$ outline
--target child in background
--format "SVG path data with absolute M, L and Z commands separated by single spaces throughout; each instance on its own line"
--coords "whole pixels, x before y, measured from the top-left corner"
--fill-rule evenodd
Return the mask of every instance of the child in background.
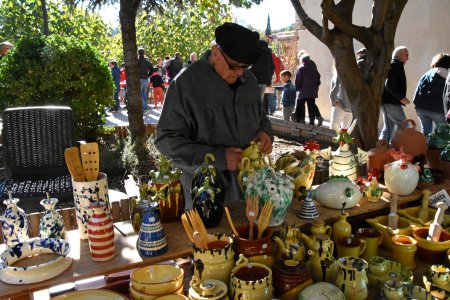
M 294 85 L 291 80 L 291 76 L 292 76 L 291 72 L 287 70 L 282 70 L 284 71 L 280 72 L 281 82 L 283 83 L 282 90 L 281 103 L 283 107 L 283 117 L 285 121 L 290 121 L 291 116 L 294 111 L 295 107 L 296 97 L 296 89 Z
M 151 81 L 153 88 L 155 110 L 157 108 L 158 98 L 162 107 L 164 101 L 163 88 L 163 84 L 164 82 L 162 77 L 160 73 L 158 72 L 154 72 L 150 78 L 150 83 Z

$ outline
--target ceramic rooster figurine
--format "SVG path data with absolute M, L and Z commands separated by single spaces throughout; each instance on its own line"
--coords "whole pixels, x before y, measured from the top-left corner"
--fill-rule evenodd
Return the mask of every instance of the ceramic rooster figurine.
M 329 160 L 329 176 L 345 176 L 353 181 L 357 179 L 357 169 L 358 165 L 367 163 L 368 153 L 358 148 L 356 156 L 350 149 L 349 145 L 353 143 L 353 138 L 350 136 L 356 125 L 356 118 L 348 129 L 342 128 L 334 128 L 338 136 L 332 141 L 339 144 L 339 148 L 335 151 L 331 151 L 331 147 L 320 151 L 320 155 L 325 159 Z

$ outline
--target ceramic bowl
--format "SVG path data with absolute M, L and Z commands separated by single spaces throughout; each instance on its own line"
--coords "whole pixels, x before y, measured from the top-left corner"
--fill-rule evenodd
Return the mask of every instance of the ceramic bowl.
M 134 300 L 152 300 L 160 298 L 165 296 L 172 295 L 181 294 L 183 291 L 183 287 L 182 285 L 176 290 L 169 293 L 158 294 L 148 293 L 141 292 L 134 288 L 133 284 L 131 282 L 130 285 L 130 294 Z
M 410 284 L 404 284 L 403 287 L 403 298 L 401 299 L 408 300 L 434 300 L 437 299 L 433 297 L 431 293 L 426 291 L 424 288 Z M 386 298 L 382 290 L 381 289 L 380 296 L 380 300 L 388 300 L 390 299 Z
M 431 241 L 426 239 L 428 233 L 429 227 L 420 227 L 414 229 L 413 232 L 414 237 L 417 241 L 417 252 L 419 256 L 422 260 L 426 262 L 435 264 L 444 262 L 446 254 L 446 252 L 450 247 L 450 234 L 444 230 L 441 234 L 439 242 Z
M 330 299 L 337 300 L 344 300 L 346 299 L 344 294 L 339 288 L 332 284 L 327 282 L 318 282 L 304 289 L 298 296 L 297 300 L 308 300 L 312 299 L 319 300 L 326 300 Z
M 410 236 L 412 231 L 413 226 L 410 221 L 405 218 L 401 217 L 398 218 L 398 230 L 392 230 L 388 225 L 388 216 L 384 216 L 380 216 L 372 219 L 367 219 L 366 222 L 370 224 L 374 228 L 380 231 L 383 235 L 382 247 L 389 250 L 393 248 L 392 236 L 397 235 L 405 235 Z
M 94 299 L 111 300 L 128 300 L 128 297 L 125 296 L 114 291 L 103 289 L 90 289 L 88 290 L 75 291 L 62 294 L 51 298 L 53 300 L 90 300 Z
M 432 208 L 428 208 L 429 212 L 429 217 L 427 221 L 424 221 L 418 217 L 421 207 L 410 207 L 408 208 L 402 209 L 398 209 L 397 213 L 401 216 L 406 218 L 412 222 L 413 223 L 418 225 L 419 226 L 428 226 L 433 222 L 435 214 L 436 214 L 437 210 Z M 450 224 L 450 216 L 445 215 L 442 224 L 444 228 L 446 224 Z
M 166 265 L 160 264 L 162 265 L 152 265 L 135 270 L 130 276 L 130 283 L 135 290 L 140 293 L 161 295 L 170 294 L 179 289 L 183 282 L 184 270 L 178 266 Z
M 386 269 L 384 273 L 378 273 L 376 274 L 372 273 L 373 269 L 369 267 L 369 271 L 367 272 L 367 276 L 369 283 L 369 285 L 375 288 L 381 289 L 384 285 L 386 281 L 393 280 L 399 282 L 403 284 L 412 284 L 414 275 L 409 267 L 403 264 L 393 261 L 389 260 L 385 260 Z
M 60 274 L 70 267 L 73 258 L 67 256 L 70 251 L 70 244 L 66 241 L 62 239 L 50 238 L 44 238 L 42 239 L 35 239 L 27 242 L 19 243 L 12 247 L 8 247 L 0 256 L 0 280 L 6 283 L 13 284 L 27 284 L 39 282 L 52 278 Z M 11 266 L 15 263 L 32 255 L 38 255 L 40 254 L 59 254 L 56 258 L 47 262 L 35 265 L 21 267 Z
M 188 300 L 190 299 L 185 296 L 181 294 L 174 294 L 172 295 L 168 295 L 161 297 L 155 299 L 157 300 Z

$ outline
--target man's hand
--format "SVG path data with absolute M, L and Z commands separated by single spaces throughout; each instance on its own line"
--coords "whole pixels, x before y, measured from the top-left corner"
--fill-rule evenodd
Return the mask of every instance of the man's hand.
M 401 103 L 406 106 L 406 105 L 410 103 L 410 101 L 407 97 L 403 97 L 405 98 L 401 99 Z
M 259 140 L 260 144 L 259 150 L 263 152 L 263 153 L 270 154 L 272 151 L 272 141 L 269 135 L 266 133 L 262 131 L 261 131 L 257 133 L 254 139 L 257 143 Z
M 241 161 L 242 157 L 242 154 L 243 150 L 239 148 L 226 148 L 226 152 L 227 168 L 229 170 L 234 171 L 238 169 L 238 165 Z

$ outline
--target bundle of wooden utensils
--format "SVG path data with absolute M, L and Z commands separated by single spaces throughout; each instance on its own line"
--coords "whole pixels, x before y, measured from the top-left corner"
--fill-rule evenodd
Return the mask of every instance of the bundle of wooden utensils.
M 95 181 L 98 179 L 99 171 L 99 148 L 97 143 L 93 142 L 94 143 L 87 143 L 81 144 L 79 148 L 77 147 L 70 147 L 65 150 L 65 160 L 70 173 L 74 181 L 81 182 L 88 181 Z
M 208 249 L 208 235 L 206 229 L 200 216 L 196 209 L 192 209 L 185 212 L 181 217 L 182 223 L 187 235 L 190 240 L 197 248 L 204 249 Z

